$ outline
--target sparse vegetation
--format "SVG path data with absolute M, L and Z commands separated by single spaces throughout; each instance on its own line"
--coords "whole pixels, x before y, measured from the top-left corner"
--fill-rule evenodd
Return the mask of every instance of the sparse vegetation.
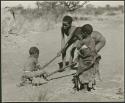
M 41 26 L 40 30 L 50 30 L 48 29 L 53 28 L 54 24 L 55 24 L 59 23 L 62 19 L 63 15 L 67 14 L 74 15 L 75 13 L 75 16 L 73 16 L 74 21 L 75 20 L 90 20 L 90 17 L 87 16 L 97 16 L 102 15 L 106 13 L 108 14 L 106 15 L 112 16 L 117 15 L 117 12 L 119 12 L 123 13 L 124 9 L 122 8 L 125 6 L 120 5 L 117 7 L 112 7 L 109 5 L 104 6 L 106 7 L 94 7 L 94 5 L 88 4 L 87 5 L 88 1 L 87 1 L 80 3 L 79 1 L 75 2 L 71 1 L 57 1 L 51 2 L 47 1 L 41 2 L 37 1 L 36 4 L 37 8 L 25 8 L 21 5 L 19 5 L 15 7 L 10 7 L 12 8 L 7 7 L 5 8 L 9 8 L 10 13 L 12 14 L 12 10 L 15 14 L 16 21 L 15 23 L 15 27 L 18 28 L 16 31 L 17 32 L 21 32 L 21 30 L 24 26 L 24 22 L 27 22 L 29 26 L 33 24 L 35 25 L 32 27 L 25 26 L 25 30 L 28 31 L 30 29 L 34 29 L 34 26 L 39 24 L 36 24 L 35 23 L 36 20 L 40 20 L 39 25 L 40 28 Z M 7 25 L 4 23 L 2 23 L 2 28 L 3 27 L 4 27 L 3 25 Z M 9 28 L 11 29 L 15 28 L 13 26 Z M 84 16 L 79 16 L 79 14 Z M 46 25 L 43 25 L 44 23 L 44 21 Z M 17 27 L 16 26 L 17 24 L 19 26 Z M 11 31 L 15 31 L 16 30 L 11 30 Z M 4 30 L 1 31 L 4 32 Z M 11 19 L 10 21 L 12 21 Z M 77 13 L 77 16 L 76 14 Z M 42 27 L 41 25 L 42 24 Z

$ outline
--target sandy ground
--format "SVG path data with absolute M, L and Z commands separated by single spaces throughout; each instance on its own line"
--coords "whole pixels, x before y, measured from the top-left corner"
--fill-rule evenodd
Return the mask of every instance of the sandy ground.
M 2 34 L 1 41 L 2 42 L 1 49 L 1 64 L 2 70 L 1 68 L 2 74 L 2 102 L 13 101 L 60 101 L 67 102 L 65 101 L 80 102 L 99 102 L 106 101 L 104 102 L 111 101 L 109 102 L 118 101 L 124 101 L 124 94 L 117 94 L 117 93 L 120 87 L 122 92 L 124 92 L 124 26 L 123 22 L 124 23 L 123 15 L 118 16 L 106 17 L 105 16 L 103 20 L 101 20 L 97 18 L 90 21 L 78 21 L 73 24 L 78 25 L 82 25 L 86 23 L 91 23 L 94 27 L 94 29 L 102 33 L 106 38 L 106 45 L 102 50 L 100 53 L 102 55 L 102 59 L 100 62 L 100 68 L 102 79 L 102 81 L 97 81 L 97 89 L 91 92 L 87 93 L 85 93 L 82 91 L 77 92 L 73 93 L 72 89 L 73 85 L 71 80 L 73 76 L 68 76 L 63 78 L 57 79 L 50 81 L 46 84 L 44 84 L 38 87 L 32 86 L 28 86 L 22 87 L 20 88 L 15 85 L 19 83 L 23 67 L 23 64 L 28 56 L 28 51 L 31 46 L 37 46 L 40 50 L 40 55 L 39 60 L 41 65 L 45 64 L 47 62 L 56 55 L 60 48 L 60 24 L 56 25 L 54 28 L 47 31 L 42 32 L 34 31 L 28 31 L 27 33 L 18 35 L 18 36 L 10 34 L 7 38 L 3 35 Z M 51 72 L 57 69 L 58 69 L 58 67 L 57 63 L 61 61 L 61 58 L 59 58 L 56 60 L 46 68 L 46 71 Z M 53 76 L 56 77 L 64 75 L 69 74 L 69 72 L 73 72 L 68 70 L 63 73 L 58 73 Z

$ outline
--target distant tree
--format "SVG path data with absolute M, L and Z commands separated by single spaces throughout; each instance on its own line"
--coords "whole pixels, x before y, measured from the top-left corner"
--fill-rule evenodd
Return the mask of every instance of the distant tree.
M 86 14 L 94 14 L 96 8 L 93 6 L 95 5 L 89 4 L 85 6 L 87 7 L 85 8 L 86 10 Z
M 118 8 L 123 14 L 124 12 L 124 6 L 123 5 L 119 5 Z
M 47 1 L 46 3 L 46 1 L 42 2 L 38 2 L 37 0 L 36 4 L 38 8 L 47 8 L 48 10 L 52 9 L 56 9 L 55 8 L 60 6 L 64 8 L 66 8 L 64 9 L 68 12 L 72 12 L 82 7 L 87 3 L 90 1 L 81 1 L 83 2 L 77 1 L 55 1 L 51 2 Z
M 64 13 L 69 12 L 67 13 L 72 13 L 77 10 L 81 8 L 87 3 L 89 2 L 87 1 L 46 1 L 40 2 L 38 1 L 35 3 L 37 7 L 39 10 L 40 11 L 42 12 L 43 16 L 48 17 L 49 13 L 51 16 L 50 18 L 52 19 L 53 18 L 55 22 L 57 22 L 57 18 L 61 17 Z
M 39 9 L 40 8 L 40 4 L 38 0 L 36 3 L 37 8 Z
M 108 9 L 109 11 L 111 7 L 108 3 L 106 6 L 107 11 Z
M 67 12 L 73 12 L 78 9 L 79 9 L 89 2 L 90 1 L 80 1 L 82 2 L 78 1 L 63 1 L 59 3 L 63 6 L 65 7 L 63 8 L 65 8 Z
M 90 4 L 86 5 L 87 10 L 88 9 L 92 9 L 95 8 L 94 5 Z
M 105 12 L 103 7 L 97 7 L 95 10 L 95 14 L 96 16 L 101 15 Z

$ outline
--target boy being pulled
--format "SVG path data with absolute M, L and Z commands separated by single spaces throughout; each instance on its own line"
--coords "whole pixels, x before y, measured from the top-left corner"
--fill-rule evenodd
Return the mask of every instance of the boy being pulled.
M 95 79 L 97 71 L 97 69 L 94 65 L 97 60 L 99 57 L 95 48 L 95 42 L 91 36 L 91 34 L 93 30 L 92 26 L 89 24 L 87 24 L 81 27 L 84 34 L 84 39 L 82 40 L 77 41 L 75 45 L 76 49 L 77 47 L 78 52 L 77 59 L 76 57 L 75 62 L 78 62 L 78 68 L 76 74 L 73 79 L 74 85 L 75 83 L 74 88 L 75 90 L 79 90 L 84 89 L 86 91 L 91 91 L 91 89 L 94 89 L 95 83 Z
M 33 78 L 36 77 L 42 77 L 40 76 L 46 77 L 47 75 L 47 73 L 41 69 L 43 68 L 38 64 L 39 50 L 37 47 L 31 47 L 29 51 L 30 56 L 28 58 L 24 66 L 24 68 L 23 72 L 24 72 L 21 78 L 21 80 L 22 82 L 18 85 L 21 86 L 25 85 L 25 83 L 30 83 L 28 84 L 32 83 Z

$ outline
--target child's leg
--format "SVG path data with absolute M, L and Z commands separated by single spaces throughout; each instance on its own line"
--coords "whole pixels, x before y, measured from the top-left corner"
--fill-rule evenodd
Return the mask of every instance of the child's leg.
M 70 66 L 73 62 L 75 50 L 76 48 L 75 49 L 74 45 L 70 51 L 70 56 L 69 60 L 69 64 Z M 71 68 L 72 70 L 72 67 Z
M 84 89 L 84 84 L 81 83 L 80 86 L 80 90 Z
M 93 82 L 92 81 L 88 83 L 88 91 L 92 91 L 91 90 L 93 87 Z
M 26 84 L 31 84 L 32 82 L 32 78 L 27 78 L 24 76 L 22 76 L 21 79 L 21 83 L 17 84 L 18 87 L 24 86 Z
M 62 54 L 62 58 L 63 66 L 61 69 L 65 67 L 66 65 L 66 51 Z
M 102 79 L 100 73 L 99 68 L 97 68 L 97 74 L 100 81 L 102 81 Z
M 92 85 L 92 89 L 95 90 L 96 88 L 96 80 L 94 78 L 94 83 Z
M 84 83 L 84 90 L 87 91 L 88 91 L 88 84 L 86 83 Z
M 101 58 L 100 56 L 98 60 L 97 58 L 97 60 L 94 66 L 95 66 L 96 70 L 96 74 L 99 80 L 102 81 L 102 79 L 100 73 L 99 66 L 99 62 Z
M 19 87 L 24 86 L 26 81 L 26 80 L 24 76 L 21 76 L 21 82 L 18 84 L 16 85 Z

